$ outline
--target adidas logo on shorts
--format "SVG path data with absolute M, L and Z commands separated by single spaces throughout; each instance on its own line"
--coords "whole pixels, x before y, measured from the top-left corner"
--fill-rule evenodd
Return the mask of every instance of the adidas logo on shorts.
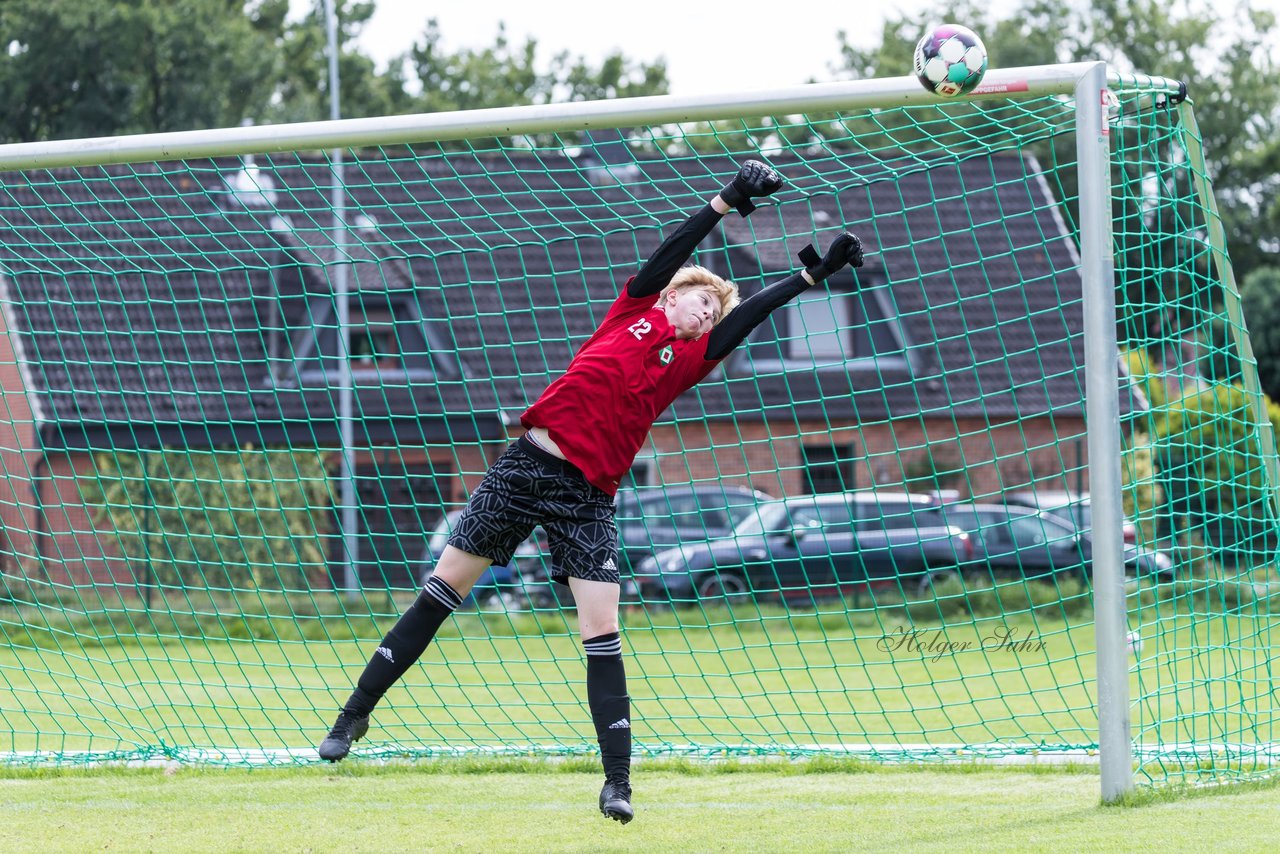
M 390 662 L 395 663 L 391 650 L 386 647 L 380 646 L 376 649 L 376 653 L 380 655 Z
M 602 564 L 601 569 L 607 571 L 614 572 L 618 571 L 615 561 L 611 558 L 607 558 L 605 562 Z
M 630 729 L 630 724 L 628 718 L 623 718 L 610 725 L 608 729 Z

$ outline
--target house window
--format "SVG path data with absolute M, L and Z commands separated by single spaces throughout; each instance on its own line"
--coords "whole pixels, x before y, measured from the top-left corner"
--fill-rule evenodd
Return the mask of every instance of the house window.
M 804 481 L 807 493 L 814 494 L 847 492 L 855 489 L 854 448 L 853 444 L 815 444 L 802 446 L 804 470 Z
M 883 281 L 875 282 L 871 274 L 855 280 L 853 272 L 846 271 L 831 278 L 821 286 L 809 289 L 778 310 L 750 336 L 747 349 L 748 357 L 757 370 L 773 371 L 823 368 L 910 371 L 908 345 L 890 289 Z
M 810 358 L 817 362 L 842 362 L 858 357 L 858 342 L 861 337 L 851 324 L 851 297 L 845 293 L 811 289 L 799 295 L 788 307 L 789 334 L 784 340 L 787 360 L 805 360 Z
M 419 372 L 429 373 L 431 364 L 422 321 L 415 304 L 402 296 L 369 294 L 353 301 L 350 307 L 347 348 L 350 366 L 354 374 Z M 336 324 L 325 331 L 322 355 L 335 366 L 339 351 Z
M 361 316 L 351 316 L 349 344 L 349 353 L 352 366 L 354 370 L 404 370 L 405 366 L 401 351 L 401 337 L 393 312 L 387 307 L 367 307 Z
M 346 350 L 352 375 L 358 379 L 395 377 L 411 381 L 431 381 L 443 370 L 446 376 L 458 376 L 456 358 L 435 337 L 429 325 L 425 323 L 416 299 L 410 293 L 352 294 L 349 306 Z M 331 294 L 289 304 L 297 316 L 286 318 L 287 326 L 274 334 L 287 337 L 272 345 L 275 362 L 274 374 L 277 384 L 330 384 L 338 374 L 340 356 L 342 351 L 336 301 Z

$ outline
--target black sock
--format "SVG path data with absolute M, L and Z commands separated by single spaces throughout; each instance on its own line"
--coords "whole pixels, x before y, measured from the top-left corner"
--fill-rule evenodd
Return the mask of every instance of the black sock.
M 443 623 L 461 603 L 461 598 L 449 585 L 432 575 L 416 600 L 405 612 L 385 637 L 370 660 L 358 681 L 358 685 L 344 707 L 346 713 L 359 717 L 368 715 L 386 692 L 421 656 Z
M 587 662 L 587 690 L 589 706 L 597 733 L 606 778 L 629 780 L 631 753 L 631 736 L 630 705 L 621 650 L 620 635 L 616 632 L 583 641 Z

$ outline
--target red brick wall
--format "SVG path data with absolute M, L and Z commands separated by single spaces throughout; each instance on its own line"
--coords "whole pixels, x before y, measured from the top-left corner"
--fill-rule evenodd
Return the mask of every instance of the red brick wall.
M 461 445 L 442 450 L 453 462 L 455 472 L 460 476 L 457 486 L 452 493 L 452 501 L 457 506 L 463 505 L 473 490 L 478 486 L 489 467 L 507 447 L 510 440 L 492 442 L 481 445 Z
M 911 419 L 861 426 L 834 426 L 819 422 L 718 422 L 683 426 L 661 425 L 652 432 L 650 446 L 641 454 L 656 453 L 659 484 L 721 479 L 728 483 L 753 487 L 777 496 L 800 494 L 804 491 L 803 445 L 852 445 L 855 483 L 858 488 L 903 489 L 908 473 L 932 452 L 935 460 L 949 459 L 959 464 L 962 474 L 952 486 L 968 499 L 993 498 L 1011 490 L 1028 488 L 1033 482 L 1044 489 L 1089 488 L 1083 470 L 1077 480 L 1075 470 L 1086 465 L 1083 419 L 1042 417 L 996 426 L 977 419 Z
M 963 461 L 964 476 L 958 484 L 962 497 L 997 497 L 1002 491 L 1024 488 L 1036 480 L 1045 488 L 1087 488 L 1087 481 L 1062 475 L 1085 463 L 1082 419 L 1056 419 L 1041 418 L 994 426 L 978 420 L 917 419 L 863 426 L 832 426 L 817 422 L 715 422 L 657 426 L 638 458 L 653 460 L 657 484 L 673 485 L 697 481 L 722 481 L 727 484 L 753 487 L 776 496 L 802 494 L 804 485 L 802 446 L 824 444 L 853 445 L 855 482 L 858 488 L 902 489 L 905 469 L 933 450 L 935 457 Z M 134 583 L 134 569 L 124 560 L 110 530 L 96 529 L 81 502 L 74 470 L 90 472 L 89 456 L 52 456 L 41 499 L 48 533 L 43 539 L 45 573 L 56 583 L 82 584 L 87 581 L 131 587 Z M 407 464 L 433 459 L 438 469 L 455 473 L 439 486 L 446 505 L 461 506 L 507 443 L 396 449 L 391 455 Z M 24 482 L 11 475 L 7 489 Z M 367 454 L 357 454 L 357 465 L 370 460 Z M 32 521 L 22 530 L 33 531 L 34 512 L 27 512 Z
M 124 557 L 112 528 L 96 526 L 81 498 L 78 477 L 93 474 L 94 468 L 90 455 L 81 453 L 50 453 L 48 460 L 48 480 L 41 481 L 41 504 L 44 509 L 45 535 L 41 540 L 44 571 L 50 581 L 56 584 L 82 584 L 90 579 L 97 583 L 132 587 L 135 583 L 134 569 Z
M 88 582 L 133 587 L 141 577 L 144 568 L 130 566 L 110 529 L 96 526 L 81 499 L 76 475 L 93 472 L 92 458 L 87 454 L 51 455 L 47 478 L 43 481 L 40 499 L 45 528 L 38 542 L 42 549 L 44 572 L 53 583 L 82 584 Z M 460 506 L 506 443 L 499 442 L 486 445 L 421 448 L 399 448 L 389 455 L 382 449 L 376 453 L 380 462 L 389 458 L 410 465 L 431 459 L 439 470 L 454 472 L 439 484 L 446 505 Z M 36 500 L 28 499 L 30 521 L 24 530 L 36 532 Z M 374 455 L 365 452 L 356 454 L 356 467 L 370 462 Z M 37 546 L 33 541 L 30 554 L 37 554 Z

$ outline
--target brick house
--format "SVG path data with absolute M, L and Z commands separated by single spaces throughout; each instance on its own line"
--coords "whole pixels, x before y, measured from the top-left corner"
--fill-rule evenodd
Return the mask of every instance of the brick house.
M 337 287 L 351 293 L 351 370 L 361 525 L 372 546 L 361 565 L 366 584 L 405 583 L 426 530 L 448 506 L 459 504 L 518 428 L 518 415 L 563 368 L 661 234 L 715 192 L 737 165 L 727 157 L 604 166 L 586 159 L 510 153 L 499 162 L 468 155 L 349 161 L 344 181 L 351 240 L 340 247 L 333 241 L 331 175 L 328 163 L 283 157 L 0 175 L 0 378 L 8 417 L 0 428 L 5 571 L 42 571 L 54 580 L 134 585 L 138 574 L 91 522 L 77 485 L 95 452 L 165 446 L 205 448 L 251 443 L 333 447 L 339 436 Z M 893 182 L 859 179 L 884 166 L 865 159 L 774 160 L 793 184 L 747 220 L 731 214 L 694 259 L 741 284 L 745 295 L 790 272 L 804 242 L 824 243 L 845 223 L 862 235 L 870 253 L 864 269 L 840 274 L 775 315 L 706 382 L 680 399 L 657 425 L 632 474 L 655 485 L 721 478 L 779 495 L 844 488 L 900 488 L 915 476 L 943 470 L 942 483 L 979 498 L 1041 482 L 1084 488 L 1082 300 L 1074 245 L 1030 159 L 997 155 L 956 164 L 915 164 Z

